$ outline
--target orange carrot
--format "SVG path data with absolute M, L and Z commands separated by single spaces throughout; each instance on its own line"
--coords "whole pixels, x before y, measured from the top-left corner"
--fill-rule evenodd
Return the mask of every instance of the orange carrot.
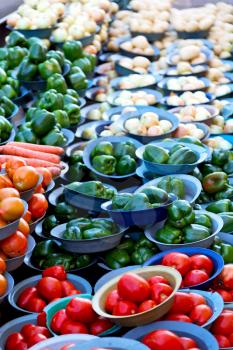
M 35 167 L 53 167 L 55 166 L 61 169 L 63 168 L 63 166 L 59 164 L 54 165 L 56 164 L 47 161 L 38 159 L 30 158 L 19 157 L 10 155 L 0 155 L 0 164 L 4 164 L 7 160 L 11 159 L 16 160 L 21 159 L 25 161 L 27 165 L 29 165 Z
M 3 145 L 5 146 L 0 146 L 0 153 L 3 154 L 16 156 L 28 158 L 33 158 L 48 161 L 52 163 L 59 164 L 60 162 L 60 157 L 56 155 L 47 153 L 24 149 L 23 148 L 10 145 Z
M 51 146 L 34 144 L 19 142 L 9 142 L 8 145 L 10 145 L 20 147 L 22 148 L 31 150 L 36 151 L 60 155 L 64 154 L 64 149 L 60 147 L 55 146 Z
M 53 167 L 47 167 L 47 168 L 51 173 L 53 178 L 54 178 L 60 175 L 61 173 L 61 169 L 55 166 Z

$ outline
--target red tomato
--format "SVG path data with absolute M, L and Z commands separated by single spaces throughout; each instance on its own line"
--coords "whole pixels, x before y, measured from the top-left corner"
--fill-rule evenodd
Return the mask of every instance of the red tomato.
M 46 315 L 45 311 L 43 311 L 37 315 L 37 325 L 40 326 L 46 326 Z
M 72 321 L 70 320 L 65 320 L 63 324 L 61 329 L 61 333 L 62 335 L 67 334 L 78 334 L 82 333 L 83 334 L 87 334 L 89 333 L 87 328 L 83 323 L 79 322 Z
M 189 349 L 197 347 L 197 345 L 195 341 L 193 339 L 185 337 L 180 337 L 180 340 L 184 348 L 184 350 L 189 350 Z
M 145 301 L 140 304 L 138 308 L 138 312 L 140 313 L 151 309 L 156 306 L 156 304 L 154 300 L 151 300 L 149 299 Z
M 40 326 L 36 326 L 35 329 L 34 328 L 31 332 L 31 336 L 37 334 L 42 334 L 48 338 L 51 336 L 51 335 L 48 329 L 47 328 L 47 327 Z
M 151 286 L 151 295 L 152 299 L 157 303 L 155 304 L 159 304 L 161 303 L 168 298 L 168 296 L 172 294 L 173 290 L 172 287 L 166 284 L 160 283 L 158 283 Z
M 42 312 L 45 306 L 46 306 L 46 302 L 42 299 L 37 297 L 32 297 L 34 298 L 31 298 L 27 306 L 27 310 L 33 312 L 38 313 Z
M 56 314 L 52 317 L 51 324 L 51 329 L 56 333 L 60 333 L 62 325 L 64 321 L 68 320 L 68 318 L 66 314 L 66 310 L 64 309 L 62 309 L 55 313 Z
M 74 295 L 81 294 L 81 291 L 76 289 L 72 289 L 74 290 L 69 291 L 68 296 Z
M 29 338 L 28 343 L 28 347 L 31 347 L 36 344 L 46 340 L 48 338 L 45 335 L 41 334 L 31 334 L 33 335 Z
M 116 316 L 124 316 L 131 315 L 137 313 L 137 305 L 134 303 L 130 301 L 125 300 L 121 300 L 114 306 L 112 314 Z
M 221 289 L 216 289 L 216 293 L 217 291 L 222 297 L 225 303 L 226 302 L 231 302 L 233 301 L 233 297 L 232 293 L 231 293 L 228 291 Z
M 233 325 L 233 312 L 225 312 L 221 314 L 213 324 L 211 330 L 212 333 L 217 334 L 224 335 L 228 335 L 232 333 Z
M 119 296 L 123 299 L 138 303 L 140 303 L 149 298 L 150 294 L 150 286 L 148 282 L 143 278 L 136 274 L 132 273 L 125 273 L 119 280 L 117 284 L 117 288 Z
M 178 336 L 174 334 L 174 333 L 167 330 L 157 330 L 148 334 L 143 338 L 142 342 L 152 350 L 184 350 L 183 346 Z
M 169 313 L 165 318 L 166 320 L 175 321 L 183 322 L 192 323 L 192 320 L 187 315 L 176 313 L 172 314 L 171 312 L 171 314 Z
M 191 318 L 193 322 L 200 326 L 204 325 L 210 318 L 213 314 L 213 312 L 211 308 L 207 305 L 198 305 L 196 306 L 195 306 L 190 314 L 190 318 Z
M 97 336 L 102 333 L 111 328 L 112 328 L 113 325 L 109 320 L 105 319 L 98 318 L 95 322 L 91 324 L 90 329 L 90 334 Z
M 192 309 L 194 305 L 192 299 L 192 295 L 191 297 L 190 293 L 181 292 L 177 292 L 175 295 L 173 305 L 170 311 L 170 313 L 177 313 L 188 314 Z
M 45 269 L 42 273 L 42 277 L 52 277 L 58 279 L 59 281 L 63 281 L 66 280 L 67 276 L 66 272 L 64 268 L 64 266 L 52 266 L 50 267 Z
M 28 349 L 28 346 L 26 342 L 22 341 L 22 342 L 17 343 L 15 347 L 14 346 L 14 350 L 24 350 Z
M 33 297 L 37 297 L 38 296 L 37 291 L 38 290 L 34 287 L 28 287 L 24 289 L 22 293 L 20 293 L 20 294 L 17 301 L 17 305 L 22 308 L 25 309 L 26 309 L 29 302 Z
M 208 275 L 209 276 L 212 274 L 214 266 L 212 260 L 206 256 L 201 254 L 197 254 L 190 257 L 191 265 L 191 270 L 201 270 L 205 271 Z
M 106 298 L 105 303 L 105 308 L 106 312 L 111 313 L 112 313 L 114 307 L 120 300 L 120 298 L 117 290 L 112 290 L 114 291 L 109 292 Z
M 204 297 L 202 295 L 195 293 L 189 293 L 190 297 L 191 295 L 193 307 L 198 305 L 205 304 L 206 306 L 206 301 Z
M 227 337 L 223 335 L 215 335 L 215 337 L 218 343 L 220 348 L 227 348 L 231 346 L 231 344 Z
M 202 283 L 208 280 L 209 278 L 209 277 L 206 272 L 205 272 L 201 270 L 191 270 L 193 271 L 189 271 L 185 276 L 184 280 L 184 285 L 185 287 L 192 286 Z
M 219 277 L 222 281 L 225 288 L 233 290 L 233 264 L 228 264 L 226 265 L 225 265 Z
M 20 332 L 16 332 L 11 334 L 10 334 L 7 339 L 5 346 L 5 349 L 8 350 L 14 350 L 16 345 L 24 341 L 24 339 Z
M 33 194 L 33 195 L 29 201 L 28 204 L 28 209 L 31 213 L 33 219 L 37 219 L 42 217 L 46 212 L 46 211 L 48 208 L 48 203 L 44 195 L 40 193 L 36 193 L 38 194 Z
M 33 332 L 36 328 L 37 327 L 33 324 L 25 324 L 22 328 L 20 332 L 25 339 L 28 339 L 30 336 L 31 332 Z
M 228 336 L 229 341 L 230 341 L 231 346 L 233 346 L 233 333 L 231 334 L 229 335 L 231 336 Z
M 40 296 L 46 300 L 50 301 L 56 298 L 61 298 L 62 296 L 62 289 L 60 281 L 55 278 L 51 277 L 42 277 L 37 284 L 37 290 Z
M 190 269 L 190 265 L 191 265 L 189 256 L 185 254 L 177 252 L 171 252 L 173 253 L 169 253 L 163 257 L 162 261 L 162 265 L 169 266 L 174 268 L 178 270 L 181 274 L 183 277 Z
M 70 295 L 69 293 L 73 290 L 75 290 L 75 287 L 72 282 L 68 281 L 69 280 L 65 280 L 60 282 L 61 283 L 62 293 L 62 297 L 64 297 Z
M 85 323 L 92 323 L 96 320 L 97 316 L 92 307 L 92 303 L 90 300 L 77 297 L 75 298 L 74 298 L 67 304 L 66 309 L 67 316 L 73 321 L 79 321 Z
M 161 276 L 154 276 L 148 279 L 148 283 L 151 285 L 158 283 L 162 283 L 167 284 L 169 285 L 169 281 L 163 277 Z

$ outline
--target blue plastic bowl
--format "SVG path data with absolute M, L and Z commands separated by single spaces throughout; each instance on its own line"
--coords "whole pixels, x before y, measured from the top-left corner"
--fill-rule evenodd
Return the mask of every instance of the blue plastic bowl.
M 227 134 L 221 133 L 223 134 L 212 134 L 211 133 L 210 138 L 221 137 L 225 140 L 229 142 L 233 145 L 233 135 L 231 134 Z
M 188 288 L 193 289 L 208 290 L 211 285 L 213 281 L 221 272 L 224 266 L 224 261 L 221 255 L 212 250 L 200 247 L 188 247 L 186 248 L 178 248 L 165 251 L 158 254 L 147 260 L 143 265 L 144 266 L 148 266 L 160 264 L 164 256 L 172 252 L 178 252 L 186 254 L 190 256 L 197 254 L 201 254 L 205 255 L 211 259 L 214 265 L 214 271 L 211 277 L 206 281 L 202 283 L 198 284 L 194 286 L 191 286 Z
M 105 212 L 106 210 L 114 222 L 123 227 L 130 227 L 134 226 L 143 227 L 150 227 L 156 223 L 166 219 L 167 217 L 167 208 L 177 197 L 170 193 L 169 197 L 170 197 L 168 201 L 160 207 L 156 208 L 140 210 L 130 211 L 112 210 L 112 201 L 105 202 L 101 207 Z
M 133 90 L 133 92 L 135 92 L 142 91 L 155 96 L 156 101 L 155 101 L 154 105 L 158 104 L 161 100 L 162 98 L 162 94 L 158 91 L 146 88 L 138 88 Z M 113 106 L 119 106 L 119 104 L 115 103 L 115 99 L 119 97 L 119 95 L 123 92 L 121 91 L 116 91 L 108 95 L 107 102 Z
M 172 321 L 161 321 L 159 322 L 155 322 L 148 325 L 135 328 L 126 333 L 123 337 L 138 340 L 140 341 L 145 335 L 153 331 L 161 329 L 165 329 L 173 332 L 181 337 L 188 337 L 194 340 L 200 348 L 202 350 L 219 350 L 218 344 L 214 336 L 205 329 L 196 325 L 188 323 Z
M 140 74 L 140 73 L 135 71 L 132 69 L 127 68 L 123 66 L 120 64 L 120 60 L 117 60 L 115 63 L 115 70 L 119 77 L 120 76 L 127 76 L 131 74 Z
M 199 122 L 194 122 L 193 123 L 198 124 L 205 123 L 203 124 L 211 125 L 213 121 L 213 119 L 217 116 L 219 112 L 218 111 L 214 106 L 210 105 L 204 105 L 203 107 L 211 114 L 210 118 L 201 120 L 197 121 Z M 169 110 L 170 113 L 174 113 L 175 114 L 180 112 L 181 110 L 185 108 L 186 107 L 177 107 L 175 108 L 171 108 L 173 109 Z M 189 121 L 185 122 L 181 120 L 180 119 L 180 123 L 184 124 L 188 124 L 193 122 L 192 121 Z
M 107 175 L 100 172 L 95 169 L 92 165 L 90 156 L 92 151 L 96 146 L 98 144 L 103 141 L 107 141 L 112 143 L 115 144 L 130 141 L 134 143 L 136 149 L 142 146 L 142 144 L 138 141 L 128 137 L 124 136 L 111 136 L 109 137 L 105 137 L 99 138 L 95 140 L 90 141 L 86 146 L 84 150 L 83 159 L 84 163 L 86 166 L 88 168 L 94 173 L 101 177 L 105 178 L 114 179 L 122 179 L 127 178 L 132 176 L 137 172 L 130 173 L 126 175 Z
M 14 99 L 13 98 L 13 102 L 19 106 L 28 102 L 32 99 L 33 99 L 33 95 L 32 95 L 31 91 L 22 86 L 20 88 L 20 95 Z
M 7 26 L 7 30 L 8 29 L 12 31 L 17 31 L 24 35 L 27 39 L 33 37 L 37 37 L 41 39 L 48 39 L 50 36 L 54 28 L 54 27 L 47 28 L 31 29 L 15 29 L 9 26 Z
M 149 348 L 143 344 L 135 340 L 129 339 L 123 339 L 119 337 L 108 337 L 104 338 L 99 338 L 91 340 L 81 344 L 80 346 L 75 347 L 75 350 L 92 350 L 97 347 L 103 349 L 122 350 L 149 350 Z
M 165 93 L 163 94 L 169 94 L 172 92 L 176 93 L 177 94 L 181 94 L 187 91 L 195 92 L 198 91 L 206 91 L 210 85 L 210 80 L 206 78 L 200 78 L 198 79 L 204 83 L 204 87 L 200 88 L 195 88 L 191 90 L 177 90 L 169 89 L 167 85 L 168 81 L 174 78 L 170 77 L 166 77 L 168 78 L 165 78 L 158 83 L 158 87 Z M 175 79 L 177 78 L 176 76 Z
M 147 161 L 143 159 L 143 153 L 146 146 L 143 146 L 137 149 L 136 152 L 137 157 L 141 160 L 146 169 L 150 172 L 152 172 L 159 175 L 165 175 L 181 173 L 185 174 L 190 173 L 194 170 L 194 168 L 203 162 L 204 162 L 208 155 L 206 149 L 196 145 L 187 143 L 171 141 L 166 141 L 162 142 L 154 142 L 150 144 L 154 144 L 157 146 L 162 147 L 168 150 L 169 150 L 175 145 L 178 143 L 183 145 L 189 148 L 195 152 L 199 157 L 199 158 L 195 163 L 189 164 L 164 164 L 154 163 Z

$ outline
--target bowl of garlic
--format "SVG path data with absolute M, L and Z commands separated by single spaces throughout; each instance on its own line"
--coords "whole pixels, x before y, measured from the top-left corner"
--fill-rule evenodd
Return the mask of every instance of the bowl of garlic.
M 210 81 L 206 78 L 200 78 L 193 76 L 189 76 L 191 77 L 186 77 L 166 78 L 162 79 L 158 84 L 158 87 L 166 94 L 174 91 L 178 94 L 182 94 L 185 91 L 190 91 L 194 92 L 199 91 L 206 91 L 210 85 Z
M 112 105 L 115 106 L 132 106 L 136 105 L 147 106 L 158 104 L 161 100 L 163 95 L 159 92 L 151 89 L 137 89 L 132 91 L 126 90 L 120 91 L 116 91 L 111 94 L 108 95 L 107 102 Z
M 179 107 L 189 106 L 196 105 L 208 104 L 214 100 L 214 96 L 209 93 L 208 93 L 201 91 L 192 92 L 190 91 L 185 91 L 180 95 L 174 94 L 176 93 L 172 93 L 168 96 L 164 97 L 160 103 L 166 107 L 168 108 Z
M 203 123 L 210 125 L 214 119 L 218 114 L 218 110 L 213 106 L 209 105 L 197 106 L 192 106 L 180 107 L 169 110 L 171 113 L 175 114 L 181 123 L 192 123 L 196 122 Z
M 188 45 L 183 47 L 179 49 L 176 49 L 169 54 L 168 53 L 167 59 L 167 63 L 172 66 L 174 65 L 178 65 L 178 63 L 182 62 L 186 62 L 192 64 L 190 65 L 195 65 L 206 64 L 212 57 L 212 52 L 208 48 L 204 46 L 200 48 L 199 46 L 192 44 L 193 45 Z
M 154 46 L 152 46 L 146 38 L 146 37 L 142 35 L 134 37 L 130 40 L 127 40 L 121 43 L 119 47 L 120 47 L 120 53 L 125 56 L 130 57 L 134 57 L 139 55 L 142 56 L 146 57 L 150 60 L 155 60 L 159 58 L 160 53 L 159 49 Z

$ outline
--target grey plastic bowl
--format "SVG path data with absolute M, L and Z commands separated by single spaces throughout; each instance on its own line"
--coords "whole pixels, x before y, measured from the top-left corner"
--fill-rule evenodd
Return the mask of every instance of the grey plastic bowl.
M 148 325 L 135 328 L 126 333 L 123 337 L 133 339 L 140 340 L 147 334 L 151 332 L 156 330 L 165 329 L 173 332 L 181 337 L 188 337 L 196 341 L 201 350 L 219 350 L 218 344 L 214 336 L 205 329 L 196 325 L 188 323 L 173 321 L 162 321 L 158 322 L 155 322 Z
M 63 187 L 59 187 L 57 188 L 50 193 L 48 199 L 50 205 L 52 206 L 56 206 L 59 201 L 59 197 L 63 196 L 64 187 L 63 189 Z
M 21 106 L 19 106 L 15 105 L 15 108 L 12 114 L 13 115 L 11 115 L 6 119 L 11 122 L 11 123 L 15 128 L 21 124 L 22 124 L 22 123 L 24 119 L 24 112 Z
M 7 271 L 11 272 L 19 268 L 23 263 L 24 259 L 26 255 L 31 253 L 34 248 L 36 244 L 36 243 L 33 237 L 29 235 L 27 238 L 28 242 L 28 246 L 27 250 L 25 254 L 21 256 L 9 259 L 6 260 Z
M 135 340 L 129 339 L 123 339 L 119 337 L 106 337 L 102 338 L 98 338 L 88 341 L 84 343 L 79 346 L 79 345 L 74 349 L 77 350 L 93 350 L 93 349 L 98 347 L 99 348 L 119 350 L 149 350 L 149 348 L 143 344 Z
M 151 106 L 145 107 L 140 109 L 140 111 L 129 113 L 119 118 L 117 122 L 119 126 L 122 126 L 122 129 L 126 131 L 128 136 L 137 140 L 143 144 L 147 144 L 156 140 L 159 140 L 170 137 L 174 131 L 178 128 L 179 124 L 179 121 L 177 117 L 173 114 L 167 111 L 161 109 L 159 108 L 153 107 L 152 111 L 149 107 Z M 136 118 L 140 118 L 142 114 L 142 113 L 151 112 L 155 113 L 159 116 L 159 120 L 165 120 L 169 121 L 172 125 L 172 127 L 169 131 L 157 136 L 147 136 L 135 134 L 128 132 L 125 128 L 125 124 L 128 119 Z
M 64 192 L 65 199 L 66 203 L 67 203 L 77 208 L 81 208 L 90 211 L 100 212 L 102 211 L 101 206 L 105 201 L 106 203 L 106 199 L 100 198 L 93 196 L 87 195 L 71 189 L 65 187 Z M 110 189 L 114 190 L 115 194 L 118 191 L 112 186 L 108 184 L 103 184 L 104 186 Z
M 91 239 L 76 240 L 72 240 L 64 239 L 62 237 L 66 229 L 66 223 L 59 225 L 51 230 L 51 236 L 62 244 L 63 248 L 68 252 L 84 254 L 87 253 L 96 253 L 106 251 L 115 248 L 120 242 L 127 228 L 128 227 L 118 227 L 118 232 L 109 236 Z
M 33 313 L 25 309 L 21 308 L 17 305 L 17 301 L 20 295 L 23 291 L 25 289 L 29 287 L 34 287 L 39 281 L 42 277 L 42 275 L 38 275 L 31 277 L 24 280 L 15 285 L 15 286 L 11 292 L 8 297 L 8 300 L 12 307 L 24 313 L 28 313 L 31 314 Z M 92 294 L 92 288 L 89 282 L 85 279 L 81 277 L 71 274 L 67 273 L 67 279 L 74 284 L 75 287 L 83 293 L 90 294 Z
M 12 290 L 14 286 L 14 280 L 12 276 L 7 272 L 6 272 L 3 274 L 4 276 L 7 280 L 7 288 L 6 293 L 1 296 L 0 297 L 0 304 L 2 303 Z M 1 327 L 0 329 L 0 335 L 1 333 Z M 1 336 L 0 338 L 1 340 Z
M 143 164 L 148 171 L 154 173 L 158 175 L 165 175 L 181 173 L 185 174 L 190 173 L 194 170 L 194 168 L 200 164 L 205 161 L 208 156 L 207 150 L 203 148 L 194 144 L 178 142 L 180 144 L 181 144 L 189 148 L 195 152 L 199 157 L 197 161 L 191 164 L 162 164 L 150 162 L 143 159 L 143 153 L 146 146 L 143 146 L 137 149 L 136 152 L 137 157 L 143 162 Z M 157 146 L 170 150 L 173 146 L 177 144 L 177 142 L 173 141 L 165 141 L 163 142 L 156 142 L 150 143 Z
M 193 32 L 185 31 L 177 31 L 177 34 L 179 38 L 184 39 L 204 39 L 208 37 L 209 31 L 210 30 L 201 30 L 197 31 L 191 31 Z
M 35 186 L 32 188 L 28 190 L 20 192 L 20 198 L 27 202 L 30 200 L 34 193 L 36 189 L 43 181 L 43 175 L 39 175 L 39 176 L 36 186 Z
M 82 136 L 84 130 L 88 129 L 94 131 L 90 134 L 92 135 L 92 139 L 95 139 L 97 137 L 95 131 L 96 126 L 98 125 L 99 121 L 91 121 L 93 122 L 89 122 L 82 125 L 77 128 L 75 135 L 76 138 L 86 140 L 90 140 L 90 138 L 84 138 L 83 135 Z
M 14 233 L 17 229 L 19 225 L 20 218 L 16 220 L 3 227 L 0 228 L 0 241 L 8 237 Z M 22 217 L 23 217 L 28 209 L 28 204 L 24 201 L 23 200 L 24 207 L 24 211 Z
M 134 139 L 130 138 L 126 136 L 111 136 L 107 137 L 102 137 L 95 140 L 90 141 L 86 146 L 84 150 L 83 159 L 83 161 L 87 168 L 91 170 L 94 173 L 100 176 L 100 177 L 112 179 L 122 179 L 130 177 L 134 175 L 136 171 L 133 172 L 126 175 L 107 175 L 100 172 L 95 169 L 92 165 L 90 157 L 91 153 L 96 146 L 98 144 L 103 141 L 107 141 L 112 143 L 113 144 L 121 143 L 130 141 L 134 143 L 135 149 L 142 146 L 142 144 L 138 141 Z
M 204 83 L 204 87 L 200 88 L 196 88 L 187 90 L 188 89 L 183 90 L 179 90 L 169 89 L 167 85 L 169 80 L 173 79 L 172 77 L 168 77 L 166 78 L 165 78 L 158 83 L 158 87 L 162 90 L 164 94 L 168 94 L 172 92 L 176 93 L 177 94 L 181 94 L 187 91 L 195 92 L 198 91 L 206 91 L 210 85 L 210 80 L 206 78 L 200 78 L 198 79 Z M 177 77 L 173 78 L 176 79 Z
M 55 182 L 56 181 L 52 180 L 51 181 L 48 186 L 47 186 L 45 190 L 44 195 L 47 197 L 51 191 L 52 191 L 55 186 Z
M 207 110 L 208 110 L 211 115 L 211 117 L 207 119 L 199 120 L 198 122 L 194 121 L 193 123 L 197 124 L 203 123 L 209 125 L 211 125 L 214 118 L 217 116 L 219 112 L 218 111 L 214 106 L 210 105 L 203 105 L 203 107 Z M 169 110 L 169 112 L 174 114 L 178 113 L 183 109 L 186 107 L 177 107 Z M 180 123 L 187 124 L 192 123 L 192 121 L 184 122 L 181 120 L 180 119 Z M 200 104 L 199 106 L 201 106 Z
M 156 232 L 164 226 L 165 221 L 160 222 L 156 224 L 151 228 L 151 227 L 145 230 L 145 234 L 148 239 L 153 242 L 156 243 L 157 247 L 162 251 L 164 251 L 177 248 L 196 247 L 208 248 L 213 244 L 215 237 L 221 230 L 223 226 L 223 222 L 222 218 L 218 215 L 204 210 L 199 210 L 194 212 L 197 214 L 198 213 L 207 215 L 211 218 L 212 222 L 212 234 L 208 237 L 204 239 L 194 242 L 190 243 L 172 244 L 166 244 L 161 242 L 156 239 Z
M 16 332 L 20 332 L 22 328 L 25 324 L 32 324 L 37 325 L 37 315 L 35 314 L 30 314 L 32 315 L 28 315 L 16 318 L 5 324 L 0 328 L 1 337 L 0 338 L 0 350 L 4 350 L 6 341 L 9 335 Z
M 26 89 L 25 87 L 21 86 L 19 92 L 20 90 L 20 95 L 13 99 L 13 102 L 19 106 L 23 105 L 30 101 L 33 97 L 33 96 L 30 90 Z
M 41 39 L 45 39 L 49 38 L 54 28 L 54 27 L 47 28 L 33 29 L 16 29 L 9 26 L 7 26 L 8 29 L 12 31 L 17 31 L 24 35 L 27 39 L 33 37 L 37 37 Z
M 38 224 L 40 222 L 44 219 L 45 215 L 44 213 L 44 215 L 33 222 L 29 224 L 30 230 L 30 234 L 32 234 L 35 230 L 35 228 Z
M 89 112 L 95 109 L 99 109 L 99 107 L 100 107 L 102 103 L 93 103 L 95 104 L 91 104 L 81 109 L 81 115 L 85 120 L 86 121 L 98 121 L 106 119 L 104 118 L 95 120 L 93 119 L 89 119 L 88 116 Z M 103 112 L 102 114 L 103 116 L 105 112 Z
M 99 87 L 93 87 L 87 90 L 86 89 L 85 96 L 85 97 L 90 101 L 98 102 L 96 98 L 96 97 L 99 93 L 103 93 L 106 94 L 106 99 L 107 101 L 108 87 L 106 86 L 101 86 Z M 106 101 L 101 101 L 104 102 Z
M 120 76 L 127 76 L 131 74 L 140 74 L 139 72 L 135 71 L 132 69 L 127 68 L 123 66 L 120 64 L 120 60 L 117 60 L 115 63 L 115 69 L 116 73 Z
M 129 227 L 136 226 L 144 228 L 152 226 L 156 223 L 167 218 L 167 208 L 177 197 L 170 193 L 168 201 L 157 208 L 130 211 L 116 210 L 112 210 L 112 201 L 109 201 L 102 204 L 102 209 L 108 213 L 114 222 L 123 227 Z
M 74 137 L 75 137 L 73 132 L 71 130 L 64 128 L 61 129 L 61 130 L 63 133 L 65 137 L 66 141 L 63 147 L 64 149 L 68 146 L 74 141 Z
M 137 88 L 132 91 L 135 92 L 142 91 L 155 96 L 156 100 L 154 104 L 152 105 L 154 105 L 158 104 L 161 100 L 162 98 L 162 94 L 158 91 L 146 88 Z M 115 99 L 122 93 L 122 89 L 121 91 L 116 91 L 108 95 L 107 102 L 113 106 L 119 106 L 119 104 L 115 103 Z
M 185 195 L 183 199 L 187 201 L 191 204 L 194 205 L 195 202 L 199 196 L 201 192 L 202 188 L 201 182 L 195 177 L 190 175 L 182 174 L 175 174 L 174 177 L 182 180 L 184 184 L 185 190 Z M 135 193 L 138 193 L 149 186 L 157 186 L 158 184 L 164 177 L 160 177 L 155 179 L 148 182 L 136 190 Z
M 149 42 L 159 41 L 163 39 L 165 35 L 165 32 L 153 32 L 149 33 L 137 31 L 131 31 L 131 33 L 132 37 L 139 36 L 143 35 L 142 36 L 146 37 Z

